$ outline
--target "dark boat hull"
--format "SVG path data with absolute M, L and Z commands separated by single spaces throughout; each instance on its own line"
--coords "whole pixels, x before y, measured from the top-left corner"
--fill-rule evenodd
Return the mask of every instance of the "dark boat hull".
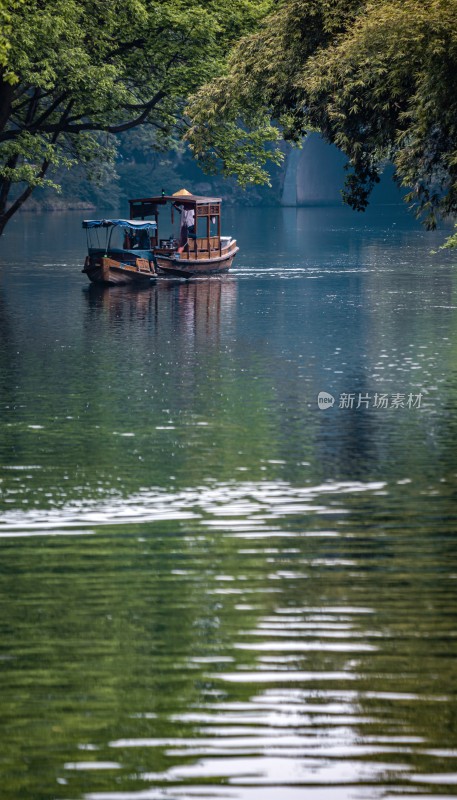
M 167 256 L 156 253 L 156 264 L 159 274 L 168 274 L 173 276 L 186 278 L 226 273 L 230 268 L 234 258 L 239 249 L 235 246 L 227 252 L 218 257 L 193 259 L 189 258 L 177 258 L 173 255 Z
M 86 274 L 91 282 L 103 285 L 146 285 L 150 283 L 151 279 L 155 280 L 156 276 L 155 268 L 145 259 L 136 259 L 135 263 L 127 263 L 106 257 L 89 257 L 88 255 L 82 272 Z

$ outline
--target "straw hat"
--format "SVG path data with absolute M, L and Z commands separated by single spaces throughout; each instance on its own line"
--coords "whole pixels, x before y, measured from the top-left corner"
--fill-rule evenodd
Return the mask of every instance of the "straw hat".
M 173 194 L 172 196 L 191 196 L 191 192 L 190 192 L 183 188 Z

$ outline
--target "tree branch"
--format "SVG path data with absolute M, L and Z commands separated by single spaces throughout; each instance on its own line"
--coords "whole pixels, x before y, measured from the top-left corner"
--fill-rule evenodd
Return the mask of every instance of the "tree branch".
M 42 124 L 58 107 L 64 100 L 68 98 L 68 92 L 64 92 L 54 100 L 54 101 L 47 109 L 42 112 L 41 116 L 36 119 L 34 123 L 34 128 L 38 129 Z
M 95 121 L 88 121 L 75 125 L 69 124 L 67 119 L 62 127 L 62 120 L 55 124 L 39 125 L 36 122 L 30 125 L 24 125 L 13 130 L 6 131 L 0 134 L 0 142 L 10 141 L 19 137 L 21 133 L 26 132 L 31 134 L 63 132 L 71 134 L 77 134 L 86 131 L 101 131 L 115 134 L 120 133 L 140 125 L 146 121 L 149 113 L 166 95 L 165 90 L 160 90 L 146 103 L 142 106 L 143 110 L 141 114 L 125 123 L 113 124 L 104 125 Z
M 16 199 L 6 212 L 5 209 L 8 195 L 11 185 L 11 181 L 7 181 L 7 185 L 2 186 L 2 190 L 3 210 L 0 206 L 0 234 L 2 233 L 7 223 L 22 206 L 33 192 L 35 185 L 29 183 L 23 192 Z M 52 137 L 51 144 L 55 144 L 59 136 L 63 131 L 63 126 L 72 106 L 74 101 L 71 100 L 61 118 L 61 128 L 55 131 Z M 45 158 L 42 163 L 40 171 L 37 176 L 38 181 L 42 180 L 46 174 L 52 162 L 50 158 Z M 9 161 L 11 166 L 16 166 L 19 157 L 16 155 L 11 157 Z

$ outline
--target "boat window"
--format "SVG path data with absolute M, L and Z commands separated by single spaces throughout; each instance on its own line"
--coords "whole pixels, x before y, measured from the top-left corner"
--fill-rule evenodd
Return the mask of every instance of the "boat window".
M 198 238 L 206 238 L 208 234 L 208 216 L 202 216 L 198 217 L 197 224 L 197 234 Z M 210 217 L 210 222 L 209 233 L 210 237 L 218 236 L 218 222 L 217 217 L 212 216 L 214 217 Z
M 148 230 L 144 229 L 140 229 L 142 230 L 131 231 L 132 249 L 148 249 L 150 245 L 149 235 Z
M 109 238 L 109 249 L 140 250 L 149 250 L 151 246 L 150 235 L 153 235 L 153 229 L 135 229 L 128 227 L 116 226 L 110 229 Z

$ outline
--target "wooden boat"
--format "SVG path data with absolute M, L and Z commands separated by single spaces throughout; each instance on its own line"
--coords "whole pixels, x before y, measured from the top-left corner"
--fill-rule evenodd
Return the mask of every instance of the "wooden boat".
M 82 272 L 88 275 L 89 280 L 95 283 L 110 285 L 132 284 L 143 285 L 149 284 L 151 280 L 156 278 L 156 274 L 154 248 L 157 243 L 156 232 L 156 222 L 119 219 L 105 219 L 103 220 L 83 220 L 83 227 L 86 231 L 88 236 L 88 252 Z M 100 242 L 100 234 L 104 235 L 105 242 Z M 121 241 L 116 242 L 116 238 Z
M 221 236 L 221 198 L 206 197 L 193 195 L 183 189 L 174 194 L 130 200 L 130 219 L 145 221 L 147 217 L 153 217 L 156 226 L 157 243 L 154 249 L 154 263 L 158 273 L 187 278 L 202 275 L 222 273 L 228 271 L 238 250 L 236 240 L 229 236 Z M 159 209 L 169 204 L 171 208 L 171 223 L 174 224 L 175 218 L 179 215 L 179 234 L 176 239 L 173 235 L 166 239 L 159 239 L 158 228 Z

